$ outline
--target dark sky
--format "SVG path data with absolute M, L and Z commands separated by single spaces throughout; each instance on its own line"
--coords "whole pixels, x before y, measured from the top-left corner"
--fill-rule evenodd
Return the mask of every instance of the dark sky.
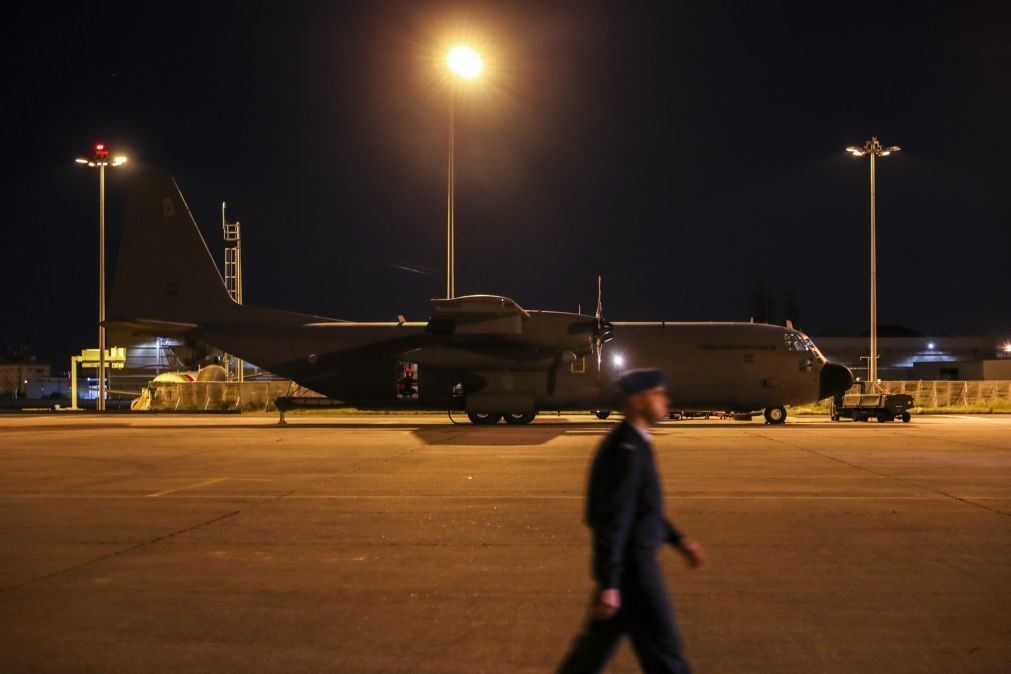
M 415 2 L 226 3 L 25 3 L 5 20 L 3 119 L 9 151 L 1 185 L 5 210 L 0 345 L 23 343 L 55 362 L 96 341 L 97 174 L 72 162 L 99 139 L 130 155 L 131 163 L 109 177 L 110 254 L 114 260 L 129 174 L 141 167 L 167 170 L 176 177 L 214 253 L 221 257 L 220 200 L 244 226 L 246 302 L 356 320 L 424 319 L 445 281 L 394 266 L 444 267 L 446 140 L 449 88 L 439 63 L 446 47 L 460 35 L 483 50 L 486 76 L 457 92 L 457 292 L 506 294 L 528 308 L 592 309 L 598 272 L 605 276 L 605 314 L 612 320 L 749 320 L 749 297 L 761 279 L 780 300 L 794 292 L 801 327 L 814 334 L 866 331 L 868 302 L 868 166 L 841 151 L 874 135 L 905 150 L 879 163 L 879 320 L 934 334 L 1011 335 L 1011 16 L 1004 3 L 856 2 L 536 2 L 435 3 Z

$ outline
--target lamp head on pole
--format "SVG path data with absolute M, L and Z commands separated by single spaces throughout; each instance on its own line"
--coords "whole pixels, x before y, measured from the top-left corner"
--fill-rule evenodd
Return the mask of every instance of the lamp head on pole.
M 862 146 L 848 146 L 845 151 L 850 153 L 855 157 L 861 157 L 870 154 L 880 157 L 888 156 L 893 153 L 901 151 L 900 146 L 895 146 L 883 147 L 877 137 L 873 137 Z
M 94 154 L 90 157 L 77 157 L 74 162 L 91 167 L 102 166 L 111 166 L 116 167 L 125 164 L 128 160 L 125 155 L 116 155 L 111 158 L 108 148 L 104 143 L 96 143 L 93 148 Z

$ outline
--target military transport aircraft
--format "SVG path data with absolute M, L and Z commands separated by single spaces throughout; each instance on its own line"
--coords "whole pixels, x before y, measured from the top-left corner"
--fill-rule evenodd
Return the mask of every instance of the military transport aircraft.
M 369 323 L 344 321 L 233 303 L 205 242 L 174 179 L 163 173 L 141 173 L 133 179 L 107 322 L 144 334 L 184 336 L 216 347 L 331 398 L 362 407 L 395 405 L 403 394 L 405 366 L 410 368 L 412 402 L 429 407 L 464 409 L 474 424 L 529 423 L 539 411 L 569 409 L 595 410 L 602 418 L 617 405 L 611 384 L 626 369 L 645 366 L 664 367 L 670 374 L 669 392 L 673 408 L 752 412 L 763 410 L 768 423 L 784 423 L 787 405 L 810 403 L 847 390 L 853 377 L 845 366 L 827 362 L 809 338 L 790 327 L 748 323 L 608 322 L 603 319 L 599 291 L 596 315 L 525 309 L 506 297 L 479 295 L 434 300 L 434 311 L 426 322 Z

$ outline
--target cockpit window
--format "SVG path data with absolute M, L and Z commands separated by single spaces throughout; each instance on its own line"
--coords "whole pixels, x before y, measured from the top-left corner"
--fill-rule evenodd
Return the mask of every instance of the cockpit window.
M 802 333 L 792 332 L 786 332 L 784 335 L 786 350 L 791 351 L 805 353 L 813 353 L 819 361 L 825 362 L 825 358 L 814 344 L 812 340 Z
M 787 332 L 784 336 L 787 351 L 809 352 L 817 350 L 812 341 L 803 334 Z

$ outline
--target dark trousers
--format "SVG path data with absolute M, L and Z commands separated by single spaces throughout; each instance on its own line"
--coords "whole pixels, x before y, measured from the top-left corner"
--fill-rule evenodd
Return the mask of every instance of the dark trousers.
M 689 674 L 690 668 L 682 653 L 682 646 L 670 601 L 653 550 L 635 550 L 626 554 L 625 569 L 621 585 L 621 609 L 611 619 L 601 620 L 589 616 L 583 630 L 558 669 L 558 674 L 598 674 L 607 665 L 623 635 L 627 634 L 630 638 L 641 668 L 647 674 Z

